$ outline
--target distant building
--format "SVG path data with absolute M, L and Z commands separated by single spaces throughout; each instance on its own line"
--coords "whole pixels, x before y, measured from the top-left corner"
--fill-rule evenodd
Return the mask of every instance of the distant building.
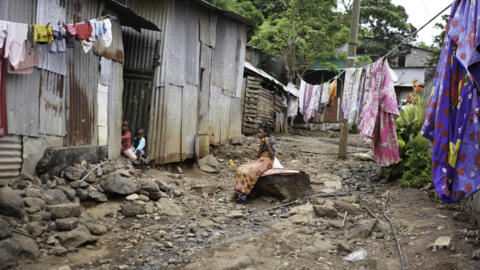
M 405 100 L 407 95 L 412 92 L 413 88 L 412 80 L 418 79 L 418 84 L 424 86 L 425 84 L 425 75 L 430 67 L 429 62 L 433 55 L 433 52 L 427 49 L 419 48 L 421 47 L 410 46 L 409 52 L 400 55 L 391 61 L 390 60 L 391 67 L 395 72 L 398 78 L 398 80 L 395 84 L 397 99 L 400 103 Z

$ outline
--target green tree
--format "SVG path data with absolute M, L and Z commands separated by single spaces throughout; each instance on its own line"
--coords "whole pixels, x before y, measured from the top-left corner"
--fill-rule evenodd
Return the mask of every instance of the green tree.
M 260 25 L 265 19 L 262 12 L 250 1 L 223 0 L 206 0 L 209 2 L 219 7 L 224 9 L 233 11 L 255 22 Z
M 304 74 L 312 64 L 314 59 L 326 59 L 334 56 L 334 52 L 337 48 L 348 40 L 348 29 L 345 25 L 346 16 L 342 13 L 335 11 L 336 7 L 336 0 L 285 0 L 285 10 L 269 17 L 258 28 L 255 34 L 250 40 L 250 44 L 258 48 L 268 54 L 274 54 L 284 56 L 287 64 L 287 76 L 290 81 L 294 81 L 297 75 L 303 76 Z
M 408 15 L 403 6 L 394 4 L 389 0 L 362 0 L 360 21 L 361 25 L 359 36 L 361 45 L 359 49 L 359 53 L 370 54 L 375 54 L 380 56 L 384 55 L 394 47 L 401 43 L 405 38 L 417 30 L 412 24 L 408 23 Z

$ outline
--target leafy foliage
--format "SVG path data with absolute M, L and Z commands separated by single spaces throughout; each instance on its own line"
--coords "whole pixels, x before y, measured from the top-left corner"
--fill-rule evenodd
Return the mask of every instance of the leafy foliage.
M 360 30 L 360 38 L 361 45 L 359 51 L 362 53 L 369 54 L 384 55 L 394 47 L 399 44 L 402 40 L 416 31 L 416 28 L 411 24 L 407 22 L 408 16 L 403 6 L 394 4 L 389 0 L 362 0 L 362 3 L 360 21 L 362 26 Z M 395 53 L 391 55 L 395 57 Z
M 290 81 L 294 81 L 297 75 L 302 76 L 306 70 L 310 67 L 315 59 L 326 59 L 334 56 L 334 51 L 348 40 L 349 29 L 344 22 L 346 18 L 345 14 L 334 11 L 336 6 L 336 0 L 291 0 L 285 1 L 286 9 L 279 13 L 271 16 L 266 19 L 262 25 L 258 27 L 255 35 L 250 39 L 250 44 L 258 48 L 268 54 L 275 54 L 284 56 L 287 63 L 287 76 Z
M 416 138 L 409 143 L 407 152 L 406 153 L 406 158 L 405 171 L 402 178 L 400 180 L 400 185 L 407 187 L 419 188 L 423 187 L 432 181 L 431 162 L 431 155 L 429 155 L 429 143 L 427 139 L 423 137 L 419 134 Z

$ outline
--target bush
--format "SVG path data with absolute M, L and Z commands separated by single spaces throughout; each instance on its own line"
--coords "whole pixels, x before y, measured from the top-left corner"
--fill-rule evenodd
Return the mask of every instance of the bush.
M 416 138 L 407 145 L 408 149 L 406 153 L 405 171 L 400 181 L 401 186 L 407 187 L 418 188 L 423 187 L 432 181 L 431 162 L 431 155 L 429 149 L 429 141 L 417 134 Z

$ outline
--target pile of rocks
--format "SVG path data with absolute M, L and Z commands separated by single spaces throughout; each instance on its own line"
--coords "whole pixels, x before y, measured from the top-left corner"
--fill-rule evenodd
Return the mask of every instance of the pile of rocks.
M 0 218 L 0 242 L 0 269 L 5 269 L 16 264 L 20 257 L 36 260 L 42 253 L 53 255 L 64 255 L 69 252 L 77 250 L 80 246 L 96 242 L 99 236 L 106 233 L 113 228 L 114 224 L 95 216 L 88 215 L 81 203 L 103 203 L 110 199 L 124 199 L 118 213 L 112 213 L 111 218 L 118 218 L 149 215 L 153 218 L 158 218 L 162 215 L 173 216 L 182 214 L 182 210 L 167 199 L 170 195 L 179 197 L 184 194 L 158 179 L 147 178 L 134 168 L 128 160 L 119 160 L 97 165 L 82 163 L 67 168 L 61 175 L 62 177 L 43 175 L 39 178 L 18 180 L 9 186 L 0 187 Z

